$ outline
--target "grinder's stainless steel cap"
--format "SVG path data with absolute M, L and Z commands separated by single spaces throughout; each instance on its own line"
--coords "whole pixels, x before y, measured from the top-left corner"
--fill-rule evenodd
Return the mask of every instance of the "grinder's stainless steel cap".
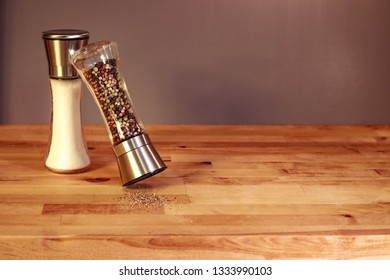
M 84 30 L 72 29 L 57 29 L 55 30 L 50 30 L 42 32 L 42 36 L 44 40 L 46 51 L 49 67 L 49 74 L 51 78 L 64 79 L 73 79 L 79 77 L 76 70 L 70 62 L 69 60 L 75 51 L 87 45 L 89 37 L 89 32 Z
M 118 144 L 112 148 L 116 156 L 123 186 L 126 186 L 134 184 L 144 179 L 154 175 L 162 171 L 167 168 L 163 161 L 153 146 L 148 135 L 145 133 L 136 136 Z

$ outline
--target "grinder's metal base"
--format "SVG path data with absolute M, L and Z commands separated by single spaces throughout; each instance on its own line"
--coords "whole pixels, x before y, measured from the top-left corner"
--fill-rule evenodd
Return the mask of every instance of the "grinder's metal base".
M 166 169 L 167 167 L 153 146 L 148 135 L 144 133 L 124 141 L 113 147 L 114 152 L 116 156 L 119 170 L 123 186 L 128 186 L 154 175 Z

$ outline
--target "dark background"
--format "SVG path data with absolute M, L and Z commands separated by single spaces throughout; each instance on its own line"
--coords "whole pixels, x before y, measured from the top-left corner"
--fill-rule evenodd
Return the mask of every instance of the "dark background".
M 45 30 L 63 28 L 85 29 L 91 32 L 90 42 L 106 39 L 118 42 L 123 73 L 137 111 L 144 123 L 191 124 L 390 124 L 390 0 L 167 0 L 163 1 L 141 0 L 120 1 L 116 0 L 79 0 L 55 1 L 1 0 L 0 87 L 0 123 L 49 123 L 51 104 L 47 64 L 41 32 Z M 83 123 L 102 123 L 98 110 L 89 93 L 84 86 L 83 107 Z

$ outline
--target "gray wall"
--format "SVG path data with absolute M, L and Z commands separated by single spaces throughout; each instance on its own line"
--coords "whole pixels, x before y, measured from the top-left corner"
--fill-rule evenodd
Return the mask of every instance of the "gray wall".
M 158 0 L 131 0 L 127 1 L 79 0 L 56 1 L 46 0 L 1 0 L 1 72 L 0 119 L 1 123 L 49 123 L 51 103 L 48 83 L 47 64 L 41 34 L 43 30 L 62 28 L 79 28 L 91 31 L 90 42 L 105 39 L 118 41 L 124 75 L 138 113 L 145 123 L 252 124 L 390 124 L 390 1 L 386 0 Z M 85 123 L 102 123 L 97 107 L 84 86 L 83 117 Z

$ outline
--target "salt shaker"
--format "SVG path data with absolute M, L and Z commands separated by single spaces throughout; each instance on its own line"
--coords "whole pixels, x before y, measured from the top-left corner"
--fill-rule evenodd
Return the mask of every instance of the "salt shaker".
M 98 106 L 105 123 L 117 160 L 118 166 L 122 181 L 122 185 L 127 186 L 154 175 L 166 169 L 166 166 L 154 147 L 143 125 L 135 111 L 119 65 L 119 54 L 116 42 L 106 41 L 100 41 L 89 45 L 80 49 L 72 56 L 71 61 L 88 87 Z
M 50 142 L 45 161 L 45 166 L 50 170 L 57 173 L 77 173 L 82 172 L 88 169 L 90 165 L 90 159 L 88 155 L 87 149 L 82 130 L 81 107 L 82 82 L 76 71 L 69 60 L 70 56 L 78 49 L 82 47 L 88 43 L 89 36 L 89 32 L 83 30 L 65 29 L 44 31 L 42 35 L 44 41 L 49 67 L 49 77 L 52 101 L 51 126 Z

